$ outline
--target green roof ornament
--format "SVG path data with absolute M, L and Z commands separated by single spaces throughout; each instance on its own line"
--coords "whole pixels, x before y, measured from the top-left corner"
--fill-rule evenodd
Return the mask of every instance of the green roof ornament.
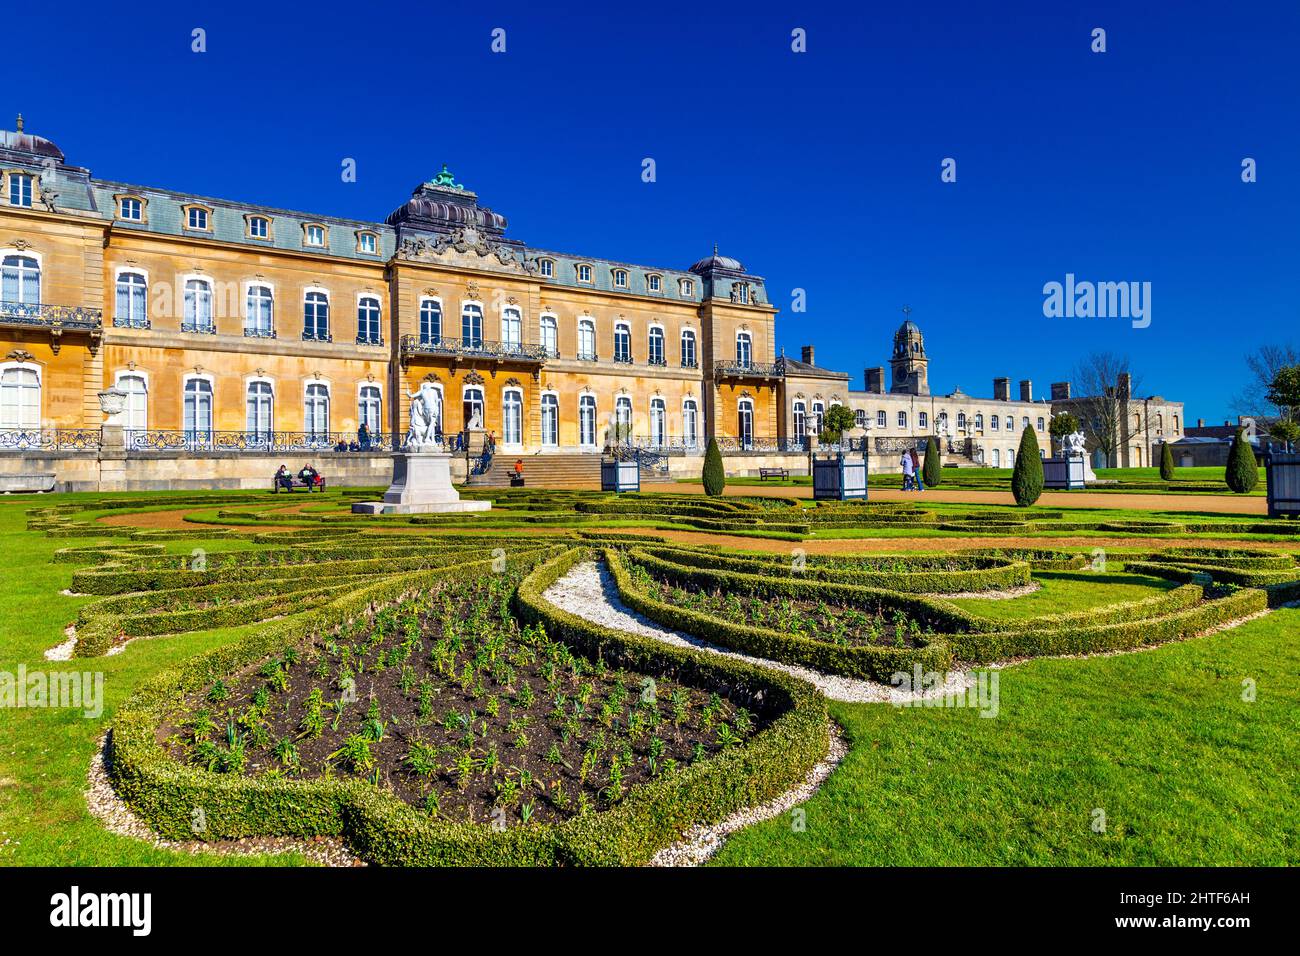
M 436 186 L 461 190 L 465 189 L 463 185 L 455 182 L 454 177 L 449 171 L 447 165 L 443 164 L 441 171 L 435 177 L 432 184 Z

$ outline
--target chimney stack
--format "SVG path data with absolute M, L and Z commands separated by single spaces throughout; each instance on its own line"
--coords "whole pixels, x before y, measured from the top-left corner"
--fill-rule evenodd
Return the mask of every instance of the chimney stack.
M 815 354 L 813 345 L 804 345 L 801 349 L 801 360 L 806 364 L 815 365 L 814 356 Z
M 1205 428 L 1205 421 L 1202 417 L 1197 420 L 1197 428 Z
M 1050 385 L 1050 393 L 1052 401 L 1067 401 L 1071 399 L 1071 386 L 1069 382 L 1057 382 Z
M 993 397 L 995 401 L 1010 401 L 1010 379 L 1006 377 L 1000 377 L 993 380 Z
M 1131 375 L 1127 372 L 1119 373 L 1118 380 L 1118 389 L 1120 400 L 1128 400 L 1131 396 Z
M 864 383 L 866 392 L 874 394 L 883 394 L 885 391 L 885 371 L 883 367 L 876 367 L 864 369 Z
M 1020 392 L 1020 402 L 1033 402 L 1032 391 L 1032 380 L 1021 380 L 1019 384 Z

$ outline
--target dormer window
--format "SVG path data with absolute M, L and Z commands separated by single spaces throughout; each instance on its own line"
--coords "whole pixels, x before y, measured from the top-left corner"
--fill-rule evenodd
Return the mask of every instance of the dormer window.
M 592 269 L 590 265 L 586 264 L 579 264 L 576 268 L 577 281 L 584 283 L 590 283 L 592 280 Z
M 732 285 L 732 301 L 741 304 L 749 304 L 750 291 L 748 284 L 739 282 Z
M 33 198 L 33 187 L 32 176 L 24 173 L 9 173 L 9 204 L 14 206 L 31 207 Z
M 540 276 L 544 278 L 552 278 L 554 274 L 554 260 L 547 258 L 542 258 L 538 260 L 538 271 Z
M 303 241 L 305 246 L 316 247 L 324 247 L 326 243 L 326 229 L 322 224 L 310 223 L 303 226 L 304 234 Z
M 125 196 L 119 199 L 119 216 L 123 221 L 138 222 L 144 222 L 144 203 L 139 197 Z
M 362 231 L 357 233 L 357 251 L 362 254 L 375 255 L 378 251 L 377 235 L 374 232 Z
M 689 279 L 679 279 L 679 294 L 683 297 L 689 298 L 694 296 L 694 290 L 693 281 Z
M 647 275 L 647 287 L 650 292 L 657 293 L 661 291 L 662 283 L 661 276 L 654 274 Z
M 258 215 L 246 216 L 247 234 L 249 238 L 265 240 L 270 238 L 271 223 L 267 217 Z
M 204 206 L 192 204 L 183 207 L 185 228 L 189 230 L 207 232 L 211 231 L 211 210 Z
M 628 285 L 628 274 L 626 270 L 616 268 L 613 272 L 613 280 L 615 288 L 626 289 Z

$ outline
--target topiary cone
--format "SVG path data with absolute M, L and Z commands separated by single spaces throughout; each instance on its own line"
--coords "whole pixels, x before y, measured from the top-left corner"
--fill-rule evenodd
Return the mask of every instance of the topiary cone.
M 1231 490 L 1236 493 L 1247 493 L 1254 489 L 1258 481 L 1258 468 L 1252 447 L 1245 438 L 1243 429 L 1238 429 L 1231 446 L 1225 471 L 1225 480 Z
M 1011 479 L 1011 489 L 1017 505 L 1024 507 L 1034 504 L 1042 493 L 1044 481 L 1042 463 L 1034 429 L 1028 428 L 1023 431 Z
M 940 485 L 942 478 L 942 465 L 939 447 L 935 438 L 931 436 L 927 441 L 922 472 L 924 484 L 928 487 L 936 487 Z
M 715 438 L 710 438 L 706 451 L 702 472 L 702 483 L 706 494 L 710 496 L 721 496 L 725 488 L 725 474 L 722 457 Z
M 1172 481 L 1176 473 L 1170 445 L 1167 441 L 1162 444 L 1162 451 L 1160 467 L 1160 476 L 1163 481 Z

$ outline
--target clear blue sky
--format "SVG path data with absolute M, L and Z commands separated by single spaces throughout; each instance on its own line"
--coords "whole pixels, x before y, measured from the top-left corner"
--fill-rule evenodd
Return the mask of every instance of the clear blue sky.
M 538 246 L 682 268 L 718 245 L 767 278 L 785 351 L 815 342 L 819 364 L 849 371 L 858 389 L 863 366 L 883 364 L 904 303 L 927 336 L 933 389 L 990 395 L 992 377 L 1032 378 L 1040 395 L 1090 350 L 1126 352 L 1139 372 L 1142 391 L 1185 400 L 1188 420 L 1225 418 L 1245 375 L 1240 357 L 1263 342 L 1300 340 L 1300 66 L 1300 3 L 1075 3 L 707 4 L 199 3 L 181 5 L 142 0 L 121 13 L 109 4 L 14 7 L 6 30 L 26 33 L 28 55 L 11 62 L 8 108 L 98 176 L 356 218 L 381 219 L 444 163 L 487 204 L 510 218 L 509 234 Z M 1069 272 L 1084 280 L 1152 282 L 1152 325 L 1139 331 L 1122 319 L 1044 319 L 1042 285 Z M 358 183 L 340 181 L 342 158 L 358 160 Z M 1258 161 L 1258 183 L 1241 183 L 1242 158 Z M 208 53 L 189 52 L 194 27 L 207 30 Z M 943 158 L 957 159 L 957 183 L 939 181 Z M 1090 52 L 1092 28 L 1107 30 L 1107 53 Z M 791 53 L 790 32 L 806 29 L 808 53 Z M 790 313 L 790 294 L 806 288 L 808 312 Z M 644 157 L 656 159 L 658 182 L 640 181 Z M 489 50 L 495 27 L 506 29 L 506 54 Z

